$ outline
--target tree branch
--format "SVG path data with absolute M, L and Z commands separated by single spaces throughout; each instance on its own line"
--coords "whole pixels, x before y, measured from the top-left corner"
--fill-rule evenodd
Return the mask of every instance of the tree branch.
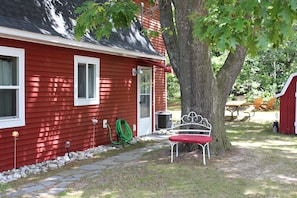
M 177 35 L 177 31 L 175 27 L 175 22 L 174 24 L 175 19 L 172 17 L 174 16 L 172 10 L 172 1 L 170 0 L 160 0 L 159 4 L 160 14 L 160 21 L 163 32 L 162 34 L 163 38 L 170 60 L 171 63 L 176 75 L 179 76 L 180 68 L 180 62 L 179 51 Z
M 294 60 L 296 56 L 296 52 L 294 52 L 292 56 L 290 56 L 289 60 L 283 63 L 285 64 L 287 68 L 290 68 L 292 63 L 293 63 Z
M 239 74 L 243 66 L 244 61 L 247 53 L 247 49 L 243 46 L 237 46 L 235 52 L 233 53 L 230 52 L 224 64 L 220 70 L 217 75 L 218 88 L 220 89 L 217 89 L 221 91 L 226 95 L 226 99 L 227 98 L 237 77 Z

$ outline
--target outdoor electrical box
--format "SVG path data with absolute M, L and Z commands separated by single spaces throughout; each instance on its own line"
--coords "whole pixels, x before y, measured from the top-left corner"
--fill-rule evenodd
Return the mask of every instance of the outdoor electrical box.
M 103 128 L 107 128 L 107 122 L 108 124 L 107 119 L 103 119 L 102 126 Z

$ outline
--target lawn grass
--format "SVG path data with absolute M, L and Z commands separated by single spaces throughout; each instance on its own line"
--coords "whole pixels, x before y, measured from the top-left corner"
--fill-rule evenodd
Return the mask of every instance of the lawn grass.
M 72 186 L 60 197 L 104 197 L 108 198 L 127 197 L 131 198 L 148 197 L 212 197 L 297 197 L 297 148 L 296 144 L 297 136 L 276 134 L 271 132 L 271 123 L 235 122 L 227 123 L 227 129 L 228 137 L 234 146 L 233 149 L 224 156 L 213 156 L 211 160 L 207 160 L 207 165 L 203 167 L 201 153 L 196 151 L 188 153 L 181 153 L 180 157 L 175 159 L 174 163 L 170 164 L 170 150 L 169 146 L 165 148 L 145 154 L 141 159 L 106 170 L 97 177 L 91 178 L 85 178 Z
M 174 163 L 170 164 L 170 146 L 158 150 L 147 153 L 140 159 L 104 170 L 99 176 L 84 178 L 69 186 L 67 190 L 59 193 L 57 197 L 94 197 L 115 198 L 130 197 L 128 198 L 141 197 L 179 197 L 192 198 L 201 197 L 292 197 L 297 197 L 297 136 L 272 133 L 272 124 L 271 120 L 267 122 L 254 122 L 253 120 L 244 122 L 226 122 L 228 140 L 233 144 L 232 150 L 223 156 L 214 156 L 209 160 L 207 160 L 207 165 L 203 167 L 201 151 L 181 152 L 179 157 L 174 160 Z M 57 170 L 23 179 L 1 186 L 0 191 L 4 191 L 9 187 L 18 188 L 16 187 L 27 182 L 42 180 L 52 174 L 69 169 L 74 169 L 81 165 L 104 159 L 115 155 L 152 144 L 152 142 L 140 142 L 135 145 L 128 146 L 122 149 L 109 151 L 96 156 L 92 159 L 79 161 Z M 257 115 L 263 116 L 257 112 Z

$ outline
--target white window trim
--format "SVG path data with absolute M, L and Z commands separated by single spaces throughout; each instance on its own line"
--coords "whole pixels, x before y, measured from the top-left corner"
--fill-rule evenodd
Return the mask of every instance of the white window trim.
M 18 101 L 17 106 L 18 104 L 17 113 L 17 117 L 13 118 L 4 119 L 0 119 L 0 129 L 16 127 L 25 126 L 25 75 L 25 50 L 20 48 L 17 48 L 0 46 L 0 54 L 6 56 L 17 57 L 18 59 L 18 82 L 19 80 L 18 87 L 17 85 L 19 91 L 17 101 Z
M 91 57 L 75 55 L 74 58 L 74 106 L 79 106 L 96 105 L 100 103 L 99 96 L 99 79 L 100 73 L 99 75 L 100 69 L 100 59 Z M 92 64 L 96 65 L 95 70 L 96 74 L 95 81 L 95 96 L 94 98 L 90 98 L 84 99 L 78 98 L 78 63 Z

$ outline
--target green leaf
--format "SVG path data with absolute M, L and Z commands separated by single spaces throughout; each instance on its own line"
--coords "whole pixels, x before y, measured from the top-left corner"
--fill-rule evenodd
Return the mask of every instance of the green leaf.
M 252 13 L 259 4 L 258 0 L 250 0 L 246 1 L 242 1 L 241 6 L 244 10 L 246 13 Z
M 288 4 L 291 8 L 292 9 L 296 11 L 297 9 L 297 1 L 295 0 L 289 0 Z
M 234 22 L 234 26 L 236 30 L 236 32 L 243 32 L 245 28 L 245 20 L 242 18 L 238 18 L 240 19 L 236 19 Z
M 268 34 L 266 34 L 263 32 L 259 34 L 256 39 L 257 41 L 257 48 L 264 49 L 266 49 L 269 44 L 269 39 L 267 35 Z
M 279 14 L 279 15 L 281 18 L 281 20 L 286 21 L 291 21 L 292 19 L 291 11 L 289 7 L 286 5 L 285 4 L 282 8 L 282 9 Z
M 280 26 L 280 34 L 282 34 L 285 38 L 289 38 L 294 32 L 292 32 L 292 28 L 290 28 L 289 24 L 283 23 L 281 23 Z
M 226 46 L 227 41 L 225 36 L 221 36 L 218 41 L 218 45 L 217 45 L 219 49 L 226 49 L 227 45 Z
M 238 44 L 239 46 L 239 44 L 236 39 L 235 37 L 231 37 L 230 42 L 229 41 L 230 45 L 231 51 L 234 51 L 236 48 Z

